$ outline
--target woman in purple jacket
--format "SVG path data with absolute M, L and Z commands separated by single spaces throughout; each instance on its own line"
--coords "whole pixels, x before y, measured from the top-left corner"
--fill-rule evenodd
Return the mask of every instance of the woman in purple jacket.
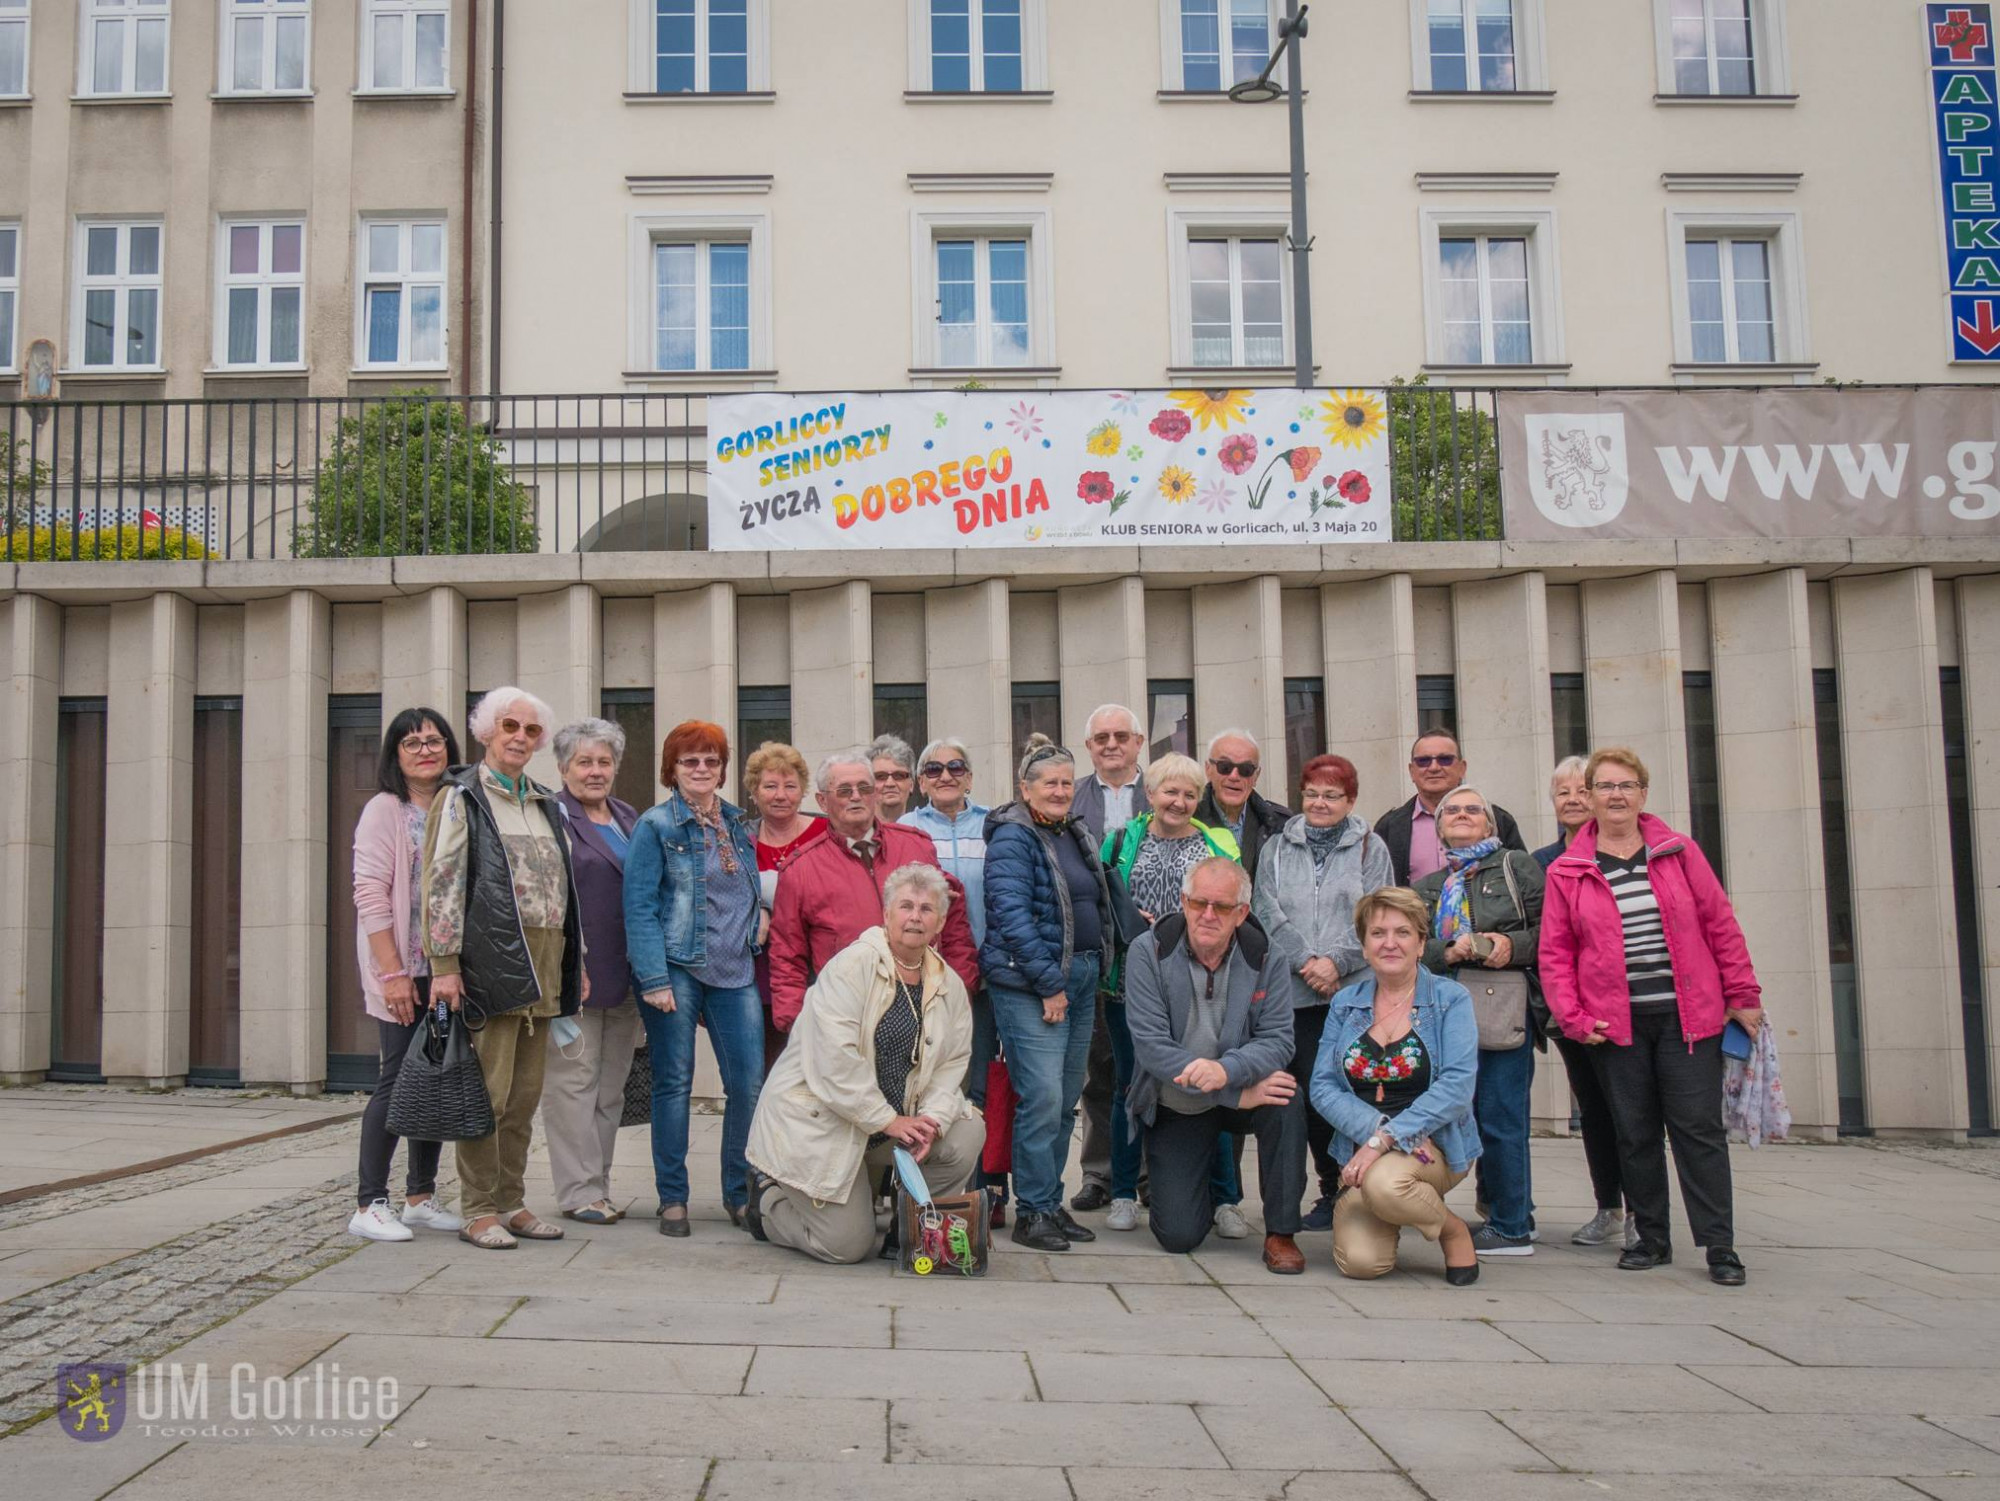
M 609 1176 L 627 1079 L 642 1029 L 626 957 L 623 894 L 624 859 L 638 811 L 610 794 L 627 744 L 623 729 L 607 720 L 588 717 L 559 729 L 552 744 L 564 786 L 557 799 L 568 819 L 589 980 L 588 998 L 574 1020 L 579 1030 L 568 1038 L 563 1024 L 551 1026 L 541 1107 L 558 1206 L 566 1217 L 591 1225 L 608 1225 L 623 1216 L 609 1198 Z

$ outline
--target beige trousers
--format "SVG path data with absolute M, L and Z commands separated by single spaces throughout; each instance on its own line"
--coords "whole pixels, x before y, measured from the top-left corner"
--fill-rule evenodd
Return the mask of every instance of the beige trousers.
M 629 999 L 617 1006 L 603 1009 L 584 1008 L 576 1016 L 582 1035 L 569 1049 L 578 1056 L 565 1058 L 551 1030 L 548 1042 L 541 1110 L 558 1208 L 567 1212 L 609 1198 L 609 1175 L 624 1102 L 624 1090 L 641 1029 L 637 1003 Z
M 461 1182 L 460 1213 L 469 1221 L 495 1214 L 511 1215 L 525 1206 L 524 1176 L 535 1110 L 541 1098 L 545 1070 L 547 1018 L 530 1018 L 525 1009 L 493 1015 L 472 1038 L 496 1120 L 495 1132 L 484 1138 L 456 1143 L 456 1163 Z
M 875 1247 L 874 1182 L 892 1161 L 893 1143 L 886 1142 L 867 1151 L 843 1204 L 817 1201 L 789 1187 L 774 1184 L 765 1192 L 761 1207 L 766 1235 L 772 1243 L 796 1249 L 818 1260 L 844 1265 L 863 1261 Z M 920 1167 L 933 1195 L 962 1193 L 979 1163 L 985 1140 L 984 1119 L 973 1115 L 957 1122 L 939 1138 Z
M 1399 1230 L 1406 1226 L 1417 1229 L 1428 1241 L 1437 1241 L 1449 1215 L 1442 1198 L 1467 1175 L 1449 1170 L 1440 1156 L 1425 1164 L 1409 1154 L 1392 1151 L 1381 1156 L 1368 1172 L 1360 1188 L 1344 1191 L 1336 1201 L 1333 1231 L 1335 1264 L 1344 1276 L 1362 1280 L 1382 1277 L 1395 1268 Z

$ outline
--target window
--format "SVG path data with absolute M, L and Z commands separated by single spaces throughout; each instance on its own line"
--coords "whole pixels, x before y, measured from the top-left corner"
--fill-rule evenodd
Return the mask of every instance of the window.
M 1059 683 L 1051 681 L 1024 681 L 1011 684 L 1011 743 L 1016 757 L 1022 754 L 1026 743 L 1032 734 L 1040 732 L 1059 745 L 1063 740 Z M 1001 777 L 1003 782 L 1011 773 L 1011 769 Z
M 299 221 L 253 223 L 227 221 L 221 226 L 220 244 L 222 289 L 218 304 L 217 365 L 227 367 L 282 367 L 302 364 L 303 235 L 304 225 Z
M 11 371 L 17 368 L 16 337 L 16 318 L 18 301 L 20 229 L 15 225 L 0 225 L 0 370 Z
M 370 92 L 404 92 L 443 91 L 449 88 L 449 6 L 446 0 L 363 0 L 361 88 Z
M 168 91 L 169 0 L 84 0 L 83 20 L 82 67 L 78 93 L 91 96 L 164 94 Z
M 1148 682 L 1148 760 L 1171 753 L 1193 756 L 1196 747 L 1195 734 L 1193 683 L 1189 680 L 1153 680 Z
M 1588 757 L 1590 747 L 1587 712 L 1587 699 L 1584 675 L 1579 673 L 1550 673 L 1554 754 L 1558 760 L 1573 755 Z
M 251 94 L 305 92 L 307 87 L 311 21 L 310 0 L 223 0 L 223 56 L 221 92 Z
M 106 881 L 105 855 L 108 727 L 107 700 L 100 697 L 59 699 L 55 797 L 50 1066 L 50 1081 L 102 1082 L 103 980 L 102 960 Z
M 745 242 L 655 242 L 654 247 L 654 359 L 657 370 L 741 370 L 750 368 L 750 246 Z
M 655 737 L 654 691 L 648 688 L 603 689 L 601 696 L 601 717 L 623 728 L 628 742 L 612 788 L 612 795 L 643 812 L 655 804 L 660 741 Z
M 1418 726 L 1420 733 L 1443 727 L 1454 727 L 1458 724 L 1455 676 L 1450 674 L 1418 675 L 1416 684 L 1417 694 Z
M 1425 280 L 1428 362 L 1440 366 L 1519 366 L 1557 364 L 1562 359 L 1554 210 L 1499 211 L 1423 210 L 1428 275 Z
M 372 1090 L 380 1080 L 378 1034 L 364 1012 L 350 1002 L 360 985 L 356 910 L 352 898 L 353 834 L 363 808 L 377 791 L 376 770 L 384 730 L 380 694 L 331 694 L 327 695 L 326 846 L 325 926 L 326 996 L 325 1026 L 326 1084 L 330 1091 Z
M 927 688 L 925 684 L 891 684 L 877 683 L 873 690 L 872 720 L 876 736 L 895 735 L 910 745 L 913 751 L 919 754 L 929 739 L 927 708 Z
M 1024 87 L 1024 33 L 1023 0 L 929 0 L 930 89 L 939 92 L 1020 92 Z
M 362 223 L 362 267 L 358 338 L 359 362 L 364 367 L 441 367 L 445 362 L 445 224 L 439 220 L 369 220 Z
M 1178 62 L 1179 77 L 1169 81 L 1169 87 L 1192 92 L 1217 92 L 1261 73 L 1271 53 L 1274 31 L 1269 0 L 1168 0 L 1177 47 L 1168 47 L 1169 63 Z
M 0 97 L 26 97 L 28 90 L 29 0 L 0 0 Z
M 1969 1126 L 1974 1135 L 1994 1135 L 1979 917 L 1979 888 L 1974 851 L 1974 818 L 1970 786 L 1965 699 L 1960 667 L 1949 666 L 1940 668 L 1948 819 L 1968 1093 Z
M 1293 807 L 1299 807 L 1303 768 L 1312 759 L 1327 752 L 1324 678 L 1287 678 L 1284 685 L 1285 725 L 1285 743 Z
M 1190 308 L 1193 360 L 1196 365 L 1232 366 L 1279 365 L 1285 363 L 1284 280 L 1280 242 L 1275 238 L 1230 237 L 1191 239 L 1188 245 Z
M 937 241 L 935 248 L 937 300 L 935 361 L 943 367 L 970 367 L 1029 364 L 1031 338 L 1028 311 L 1028 242 L 1023 239 L 980 237 Z
M 193 736 L 192 842 L 188 877 L 190 889 L 188 1072 L 189 1083 L 234 1083 L 239 1077 L 241 951 L 240 942 L 242 839 L 242 698 L 202 696 L 194 701 Z
M 1840 1134 L 1868 1134 L 1852 884 L 1851 886 L 1837 673 L 1832 669 L 1813 669 L 1813 679 L 1825 885 L 1825 895 L 1835 1039 Z
M 84 223 L 78 226 L 80 269 L 74 340 L 81 352 L 83 369 L 157 369 L 160 364 L 159 334 L 162 275 L 162 227 L 157 223 Z
M 1785 38 L 1785 0 L 1654 0 L 1659 97 L 1663 100 L 1739 100 L 1761 98 L 1790 99 L 1790 85 Z
M 1689 832 L 1718 876 L 1726 883 L 1717 730 L 1712 674 L 1706 671 L 1683 673 L 1684 726 L 1689 772 Z
M 640 0 L 647 44 L 642 55 L 650 62 L 642 91 L 666 95 L 747 93 L 752 87 L 753 53 L 752 40 L 753 20 L 761 25 L 762 17 L 753 13 L 752 0 Z
M 1671 290 L 1676 320 L 1675 349 L 1677 365 L 1800 365 L 1808 361 L 1799 232 L 1796 213 L 1669 214 Z
M 788 744 L 792 742 L 792 718 L 791 691 L 788 686 L 741 686 L 737 693 L 737 722 L 738 763 L 736 785 L 741 787 L 743 767 L 752 751 L 767 741 Z
M 1427 0 L 1427 36 L 1430 71 L 1429 88 L 1435 91 L 1512 91 L 1519 87 L 1516 69 L 1516 31 L 1513 0 Z

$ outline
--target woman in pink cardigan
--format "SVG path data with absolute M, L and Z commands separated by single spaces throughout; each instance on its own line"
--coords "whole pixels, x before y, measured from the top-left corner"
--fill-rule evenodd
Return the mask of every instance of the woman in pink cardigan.
M 1644 812 L 1649 778 L 1642 760 L 1628 748 L 1612 747 L 1593 752 L 1585 769 L 1593 815 L 1548 868 L 1537 962 L 1549 1011 L 1567 1037 L 1587 1047 L 1613 1114 L 1625 1191 L 1637 1223 L 1637 1241 L 1619 1257 L 1620 1269 L 1645 1270 L 1670 1262 L 1669 1196 L 1662 1128 L 1671 1135 L 1682 1196 L 1696 1245 L 1706 1246 L 1710 1278 L 1723 1286 L 1743 1286 L 1747 1273 L 1733 1246 L 1733 1207 L 1727 1136 L 1721 1118 L 1724 1063 L 1720 1041 L 1727 1021 L 1735 1020 L 1754 1036 L 1761 1024 L 1760 991 L 1741 930 L 1708 860 L 1691 840 Z
M 456 1233 L 465 1222 L 434 1199 L 440 1143 L 409 1141 L 405 1198 L 400 1218 L 389 1209 L 387 1182 L 397 1138 L 388 1131 L 387 1118 L 396 1078 L 407 1047 L 420 1030 L 429 1001 L 429 971 L 421 943 L 422 924 L 418 916 L 425 821 L 446 770 L 460 758 L 454 732 L 438 711 L 421 707 L 398 713 L 386 729 L 378 770 L 379 793 L 364 806 L 353 839 L 353 889 L 364 1006 L 379 1030 L 381 1073 L 362 1120 L 358 1207 L 348 1232 L 374 1241 L 409 1241 L 416 1226 Z

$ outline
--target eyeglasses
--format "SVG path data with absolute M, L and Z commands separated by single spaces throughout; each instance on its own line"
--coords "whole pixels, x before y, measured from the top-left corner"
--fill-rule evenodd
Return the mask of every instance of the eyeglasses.
M 1593 790 L 1601 794 L 1612 794 L 1633 795 L 1643 790 L 1644 784 L 1630 780 L 1614 782 L 1597 782 L 1593 784 Z
M 545 732 L 544 726 L 536 723 L 527 723 L 511 717 L 505 717 L 499 720 L 498 727 L 502 733 L 509 736 L 524 733 L 532 740 L 539 740 Z
M 828 788 L 828 795 L 839 800 L 846 800 L 876 796 L 879 790 L 875 782 L 871 781 L 864 783 L 845 783 Z
M 1443 805 L 1439 810 L 1440 816 L 1488 816 L 1488 810 L 1484 805 L 1475 803 Z
M 409 751 L 416 754 L 434 754 L 444 752 L 447 744 L 443 738 L 434 735 L 425 737 L 409 736 L 399 742 L 400 749 Z
M 1087 743 L 1101 748 L 1114 744 L 1124 744 L 1137 741 L 1141 738 L 1137 732 L 1129 731 L 1104 731 L 1090 736 Z
M 936 779 L 948 774 L 954 777 L 962 777 L 969 773 L 970 768 L 967 762 L 958 757 L 945 762 L 930 761 L 924 764 L 921 769 L 921 775 L 926 779 Z
M 1459 759 L 1457 755 L 1448 753 L 1436 755 L 1412 755 L 1410 764 L 1419 768 L 1448 768 L 1456 764 Z
M 686 770 L 719 770 L 723 764 L 722 758 L 714 755 L 693 755 L 680 757 L 675 764 L 680 768 Z
M 912 772 L 898 768 L 882 772 L 876 774 L 878 783 L 883 781 L 908 782 L 912 780 Z
M 1311 803 L 1335 803 L 1349 799 L 1349 794 L 1339 789 L 1309 787 L 1302 790 L 1301 795 L 1302 802 Z
M 1255 777 L 1261 769 L 1257 761 L 1234 761 L 1226 759 L 1211 759 L 1209 763 L 1220 775 L 1227 776 L 1240 774 L 1246 777 Z
M 1185 895 L 1182 900 L 1185 910 L 1192 915 L 1199 915 L 1205 912 L 1219 916 L 1227 915 L 1240 909 L 1244 904 L 1233 899 L 1206 899 Z

